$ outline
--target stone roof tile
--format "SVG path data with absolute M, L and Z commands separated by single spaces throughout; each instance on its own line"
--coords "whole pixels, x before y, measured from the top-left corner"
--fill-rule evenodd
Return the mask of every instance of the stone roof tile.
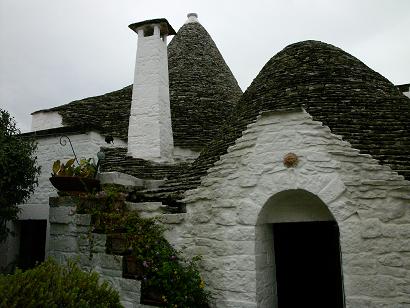
M 151 193 L 161 194 L 178 191 L 181 197 L 183 191 L 198 186 L 201 178 L 240 136 L 249 124 L 255 121 L 260 112 L 265 111 L 291 110 L 304 108 L 316 121 L 320 121 L 331 129 L 332 133 L 340 135 L 363 153 L 370 154 L 382 164 L 387 165 L 410 181 L 410 100 L 405 96 L 388 80 L 351 55 L 334 46 L 316 41 L 305 41 L 288 46 L 268 61 L 256 78 L 240 99 L 231 117 L 221 129 L 217 136 L 203 150 L 198 158 L 188 170 L 167 182 L 160 190 Z

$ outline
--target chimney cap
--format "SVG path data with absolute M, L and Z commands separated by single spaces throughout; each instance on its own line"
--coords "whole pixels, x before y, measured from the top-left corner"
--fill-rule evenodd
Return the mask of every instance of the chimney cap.
M 138 33 L 138 30 L 151 28 L 155 25 L 159 25 L 160 29 L 160 34 L 163 35 L 176 35 L 176 33 L 172 26 L 169 23 L 166 18 L 157 18 L 159 19 L 155 19 L 147 20 L 131 24 L 128 27 L 135 32 Z

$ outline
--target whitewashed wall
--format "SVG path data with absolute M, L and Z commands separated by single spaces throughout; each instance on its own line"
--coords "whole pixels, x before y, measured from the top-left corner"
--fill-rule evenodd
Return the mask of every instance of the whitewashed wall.
M 38 179 L 38 186 L 29 200 L 24 204 L 19 206 L 21 210 L 19 216 L 19 220 L 48 220 L 49 212 L 49 197 L 58 195 L 56 191 L 51 184 L 49 180 L 52 170 L 52 165 L 55 160 L 59 159 L 64 162 L 73 157 L 73 155 L 68 140 L 66 146 L 59 145 L 60 136 L 50 136 L 48 137 L 42 137 L 38 138 L 38 145 L 36 154 L 37 158 L 37 163 L 41 168 L 41 173 Z M 103 136 L 96 132 L 90 132 L 85 134 L 74 134 L 69 135 L 79 160 L 82 157 L 87 158 L 94 157 L 97 162 L 96 155 L 101 146 L 108 147 Z M 0 266 L 5 266 L 14 261 L 19 249 L 18 245 L 12 244 L 18 241 L 18 239 L 10 238 L 7 245 L 0 248 Z M 116 147 L 126 147 L 126 143 L 115 138 L 114 142 Z M 48 248 L 49 228 L 49 223 L 47 229 L 46 252 Z
M 60 114 L 58 112 L 54 111 L 51 111 L 47 112 L 37 112 L 32 114 L 32 118 L 31 131 L 36 131 L 48 129 L 61 127 L 63 126 L 62 122 L 62 118 Z
M 187 211 L 185 224 L 176 226 L 168 238 L 190 254 L 203 254 L 203 274 L 214 297 L 215 307 L 263 307 L 274 299 L 275 282 L 273 278 L 259 277 L 258 273 L 263 266 L 262 260 L 273 260 L 271 256 L 262 253 L 271 253 L 273 244 L 267 236 L 269 225 L 258 224 L 260 213 L 271 197 L 281 192 L 293 189 L 302 189 L 315 195 L 327 206 L 340 227 L 346 307 L 404 307 L 410 305 L 410 183 L 386 166 L 381 166 L 368 155 L 362 155 L 320 123 L 313 121 L 307 113 L 266 113 L 258 118 L 257 122 L 251 125 L 202 180 L 200 188 L 186 192 Z M 291 151 L 301 159 L 297 168 L 287 168 L 282 164 L 283 157 Z M 270 291 L 257 290 L 258 284 L 268 282 Z
M 34 215 L 39 215 L 34 212 L 43 211 L 39 208 L 44 206 L 48 217 L 48 200 L 51 194 L 56 195 L 56 191 L 51 184 L 49 180 L 51 175 L 53 162 L 58 159 L 63 162 L 74 157 L 71 148 L 66 138 L 62 139 L 67 142 L 65 146 L 60 145 L 60 136 L 54 136 L 50 137 L 42 137 L 38 139 L 37 156 L 37 161 L 41 168 L 41 174 L 38 180 L 39 184 L 35 192 L 22 208 L 21 219 L 28 219 Z M 89 132 L 85 134 L 68 135 L 70 139 L 78 158 L 88 158 L 93 157 L 97 163 L 97 154 L 102 146 L 107 147 L 108 145 L 105 141 L 103 136 L 96 132 Z M 116 138 L 114 141 L 116 147 L 126 147 L 126 143 Z M 34 211 L 33 212 L 33 207 L 40 207 Z

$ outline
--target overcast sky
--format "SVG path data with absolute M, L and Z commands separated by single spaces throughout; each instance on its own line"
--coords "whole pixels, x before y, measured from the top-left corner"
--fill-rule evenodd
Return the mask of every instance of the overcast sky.
M 245 1 L 199 0 L 195 1 L 171 0 L 166 1 L 106 0 L 0 0 L 0 108 L 8 110 L 15 118 L 22 131 L 29 131 L 31 123 L 30 112 L 59 105 L 75 100 L 116 90 L 132 83 L 137 37 L 127 26 L 131 23 L 148 19 L 165 17 L 176 30 L 182 26 L 189 11 L 198 13 L 200 22 L 209 32 L 243 90 L 247 88 L 267 61 L 286 46 L 297 41 L 311 39 L 320 40 L 337 46 L 352 54 L 395 84 L 410 83 L 410 0 L 261 0 Z

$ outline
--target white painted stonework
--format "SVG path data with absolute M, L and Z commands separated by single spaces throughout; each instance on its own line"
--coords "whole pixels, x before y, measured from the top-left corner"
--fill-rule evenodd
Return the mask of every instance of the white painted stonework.
M 19 220 L 49 220 L 49 196 L 57 196 L 57 191 L 51 184 L 49 180 L 52 170 L 52 165 L 55 160 L 66 161 L 74 156 L 68 143 L 63 147 L 59 142 L 61 136 L 51 136 L 49 137 L 37 137 L 38 144 L 36 153 L 38 166 L 41 166 L 41 173 L 38 179 L 38 186 L 28 201 L 24 204 L 19 206 L 21 210 L 19 214 Z M 85 134 L 69 135 L 78 159 L 94 157 L 97 162 L 96 154 L 102 146 L 106 147 L 108 146 L 103 136 L 96 132 L 89 132 Z M 15 238 L 9 237 L 6 249 L 0 249 L 0 267 L 3 267 L 14 261 L 18 253 L 19 246 L 12 244 L 18 240 L 18 236 Z M 116 147 L 126 147 L 126 143 L 118 139 L 114 140 Z M 47 228 L 46 251 L 48 246 L 49 223 Z
M 323 220 L 335 220 L 339 225 L 346 307 L 410 307 L 410 183 L 386 166 L 382 166 L 369 156 L 360 153 L 305 113 L 271 113 L 262 114 L 227 151 L 203 179 L 200 188 L 186 192 L 187 211 L 183 223 L 177 224 L 168 234 L 168 239 L 190 255 L 203 255 L 202 273 L 213 297 L 213 307 L 276 307 L 276 289 L 272 228 L 272 222 Z M 283 163 L 283 157 L 290 152 L 296 153 L 300 161 L 296 168 L 286 168 Z M 306 197 L 307 207 L 298 209 L 292 199 L 293 193 Z M 296 213 L 287 215 L 292 207 Z
M 130 117 L 128 135 L 128 155 L 138 158 L 160 162 L 172 162 L 173 146 L 173 138 L 171 121 L 169 91 L 168 68 L 167 50 L 166 41 L 161 38 L 159 25 L 153 25 L 154 29 L 153 35 L 149 36 L 144 36 L 144 29 L 138 30 L 138 42 Z
M 44 207 L 48 217 L 48 201 L 50 196 L 56 195 L 56 191 L 51 184 L 49 180 L 52 170 L 52 165 L 55 160 L 66 161 L 69 159 L 74 157 L 69 142 L 64 147 L 60 143 L 60 136 L 37 138 L 38 145 L 37 148 L 37 161 L 39 166 L 41 166 L 41 173 L 38 180 L 39 184 L 35 192 L 23 207 L 24 209 L 21 213 L 22 219 L 29 219 L 35 215 L 35 211 L 31 211 L 32 207 L 37 206 Z M 97 163 L 97 154 L 100 150 L 101 147 L 106 147 L 108 146 L 103 136 L 96 132 L 92 131 L 84 134 L 69 135 L 78 159 L 83 158 L 94 158 Z M 114 140 L 115 147 L 126 147 L 126 143 L 118 139 Z
M 37 112 L 32 114 L 32 118 L 31 131 L 35 131 L 44 130 L 48 129 L 61 127 L 63 126 L 62 122 L 62 118 L 60 114 L 58 112 L 54 111 L 49 111 L 47 112 Z

